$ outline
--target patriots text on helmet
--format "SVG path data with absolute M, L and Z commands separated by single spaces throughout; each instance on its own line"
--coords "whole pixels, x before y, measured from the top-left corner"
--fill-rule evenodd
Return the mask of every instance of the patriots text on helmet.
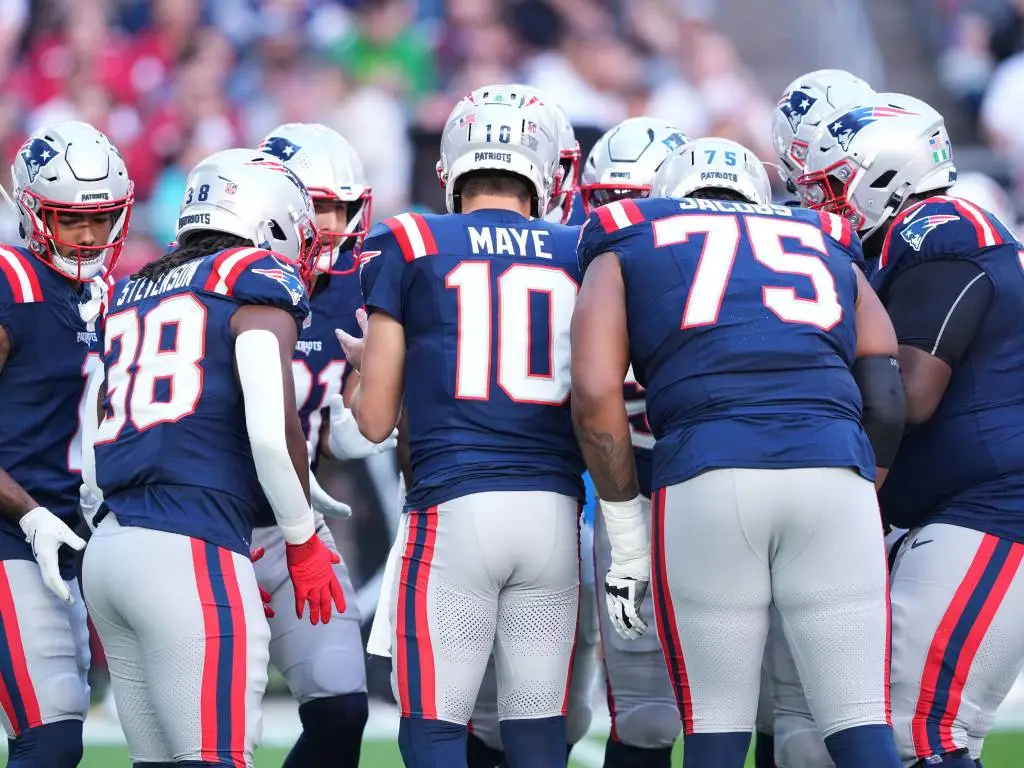
M 198 214 L 190 214 L 179 217 L 177 226 L 180 229 L 185 226 L 197 224 L 204 224 L 209 225 L 211 222 L 211 218 L 209 213 L 202 213 Z
M 512 155 L 509 153 L 486 151 L 476 151 L 474 157 L 474 162 L 489 161 L 494 161 L 508 163 L 512 163 Z
M 724 181 L 730 181 L 734 183 L 738 183 L 738 175 L 734 173 L 715 171 L 705 171 L 701 173 L 701 181 L 711 181 L 715 180 Z

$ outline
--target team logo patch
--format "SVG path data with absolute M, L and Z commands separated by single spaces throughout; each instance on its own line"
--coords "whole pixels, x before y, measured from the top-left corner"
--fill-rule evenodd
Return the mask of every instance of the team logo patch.
M 278 268 L 266 269 L 256 268 L 252 269 L 253 273 L 261 275 L 278 283 L 283 286 L 288 293 L 292 301 L 293 305 L 298 305 L 304 294 L 304 289 L 298 277 L 290 267 L 285 268 Z
M 908 245 L 916 251 L 920 251 L 927 236 L 935 229 L 941 225 L 952 221 L 959 220 L 959 216 L 951 215 L 931 215 L 914 220 L 902 230 L 901 236 Z
M 790 126 L 791 130 L 795 133 L 810 110 L 818 99 L 800 90 L 793 90 L 779 102 L 778 107 Z
M 843 115 L 828 125 L 829 132 L 838 142 L 844 151 L 848 151 L 852 141 L 861 130 L 880 119 L 904 116 L 914 116 L 918 114 L 896 107 L 887 106 L 879 107 L 868 107 L 857 107 Z
M 291 159 L 301 150 L 301 146 L 295 144 L 284 137 L 276 136 L 272 136 L 267 138 L 259 145 L 258 150 L 270 155 L 277 157 L 282 160 L 287 161 Z
M 34 138 L 21 149 L 20 154 L 26 166 L 30 184 L 34 181 L 41 169 L 46 165 L 57 155 L 57 151 L 46 141 L 40 138 Z

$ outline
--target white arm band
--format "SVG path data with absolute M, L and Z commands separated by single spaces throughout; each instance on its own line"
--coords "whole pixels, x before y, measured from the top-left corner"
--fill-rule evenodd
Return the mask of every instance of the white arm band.
M 96 478 L 95 453 L 94 447 L 96 435 L 98 430 L 98 400 L 100 388 L 105 378 L 103 365 L 99 364 L 89 377 L 84 398 L 84 412 L 82 416 L 82 443 L 81 447 L 82 463 L 81 473 L 83 482 L 99 501 L 103 499 L 102 491 L 98 486 Z
M 612 568 L 622 575 L 642 580 L 650 580 L 650 544 L 645 517 L 642 510 L 641 496 L 637 495 L 634 499 L 623 502 L 611 502 L 599 500 L 611 548 Z
M 245 408 L 246 424 L 257 475 L 286 542 L 290 544 L 303 544 L 315 534 L 314 514 L 293 467 L 286 440 L 283 377 L 278 339 L 271 331 L 253 328 L 238 335 L 235 344 L 235 355 Z

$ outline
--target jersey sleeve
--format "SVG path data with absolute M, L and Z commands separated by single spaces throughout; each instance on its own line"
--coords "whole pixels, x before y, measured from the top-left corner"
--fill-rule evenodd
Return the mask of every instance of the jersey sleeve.
M 625 244 L 646 230 L 644 216 L 636 202 L 630 199 L 624 199 L 601 206 L 592 213 L 582 227 L 577 248 L 577 256 L 581 274 L 585 274 L 588 267 L 602 253 L 610 252 L 619 254 L 623 252 Z
M 863 272 L 868 271 L 861 240 L 847 219 L 830 212 L 822 211 L 817 211 L 821 228 L 833 245 L 833 250 L 837 248 L 843 252 Z
M 365 241 L 360 256 L 360 283 L 364 303 L 368 312 L 381 311 L 401 322 L 403 318 L 403 282 L 407 263 L 406 256 L 391 227 L 386 220 L 375 227 Z
M 952 367 L 960 360 L 980 329 L 992 299 L 993 287 L 982 268 L 970 261 L 946 259 L 919 264 L 902 272 L 892 280 L 884 297 L 884 302 L 896 332 L 899 344 L 916 347 L 942 360 Z
M 274 306 L 287 311 L 293 318 L 300 333 L 311 317 L 308 294 L 295 264 L 269 251 L 261 250 L 246 254 L 247 248 L 237 253 L 226 251 L 216 257 L 210 276 L 205 287 L 212 292 L 227 295 L 241 305 Z
M 17 309 L 43 301 L 41 286 L 33 264 L 28 260 L 35 257 L 20 249 L 0 245 L 0 326 L 4 329 L 13 354 L 19 333 L 19 325 L 30 320 L 25 314 Z

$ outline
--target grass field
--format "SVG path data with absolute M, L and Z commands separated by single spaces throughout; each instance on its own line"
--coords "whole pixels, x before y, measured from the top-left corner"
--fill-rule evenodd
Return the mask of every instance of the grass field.
M 984 759 L 985 768 L 1021 768 L 1024 764 L 1024 732 L 1018 733 L 999 732 L 991 735 L 987 741 Z M 403 768 L 397 746 L 393 741 L 368 741 L 364 746 L 360 765 L 365 768 Z M 84 761 L 79 768 L 120 768 L 130 766 L 126 750 L 119 747 L 87 747 Z M 576 759 L 570 764 L 571 768 L 600 768 L 603 742 L 600 738 L 589 738 L 578 747 L 580 759 Z M 286 754 L 285 749 L 261 748 L 256 753 L 255 768 L 280 768 Z M 681 766 L 681 750 L 677 750 L 677 756 L 672 765 Z M 748 766 L 753 766 L 752 760 L 748 760 Z

